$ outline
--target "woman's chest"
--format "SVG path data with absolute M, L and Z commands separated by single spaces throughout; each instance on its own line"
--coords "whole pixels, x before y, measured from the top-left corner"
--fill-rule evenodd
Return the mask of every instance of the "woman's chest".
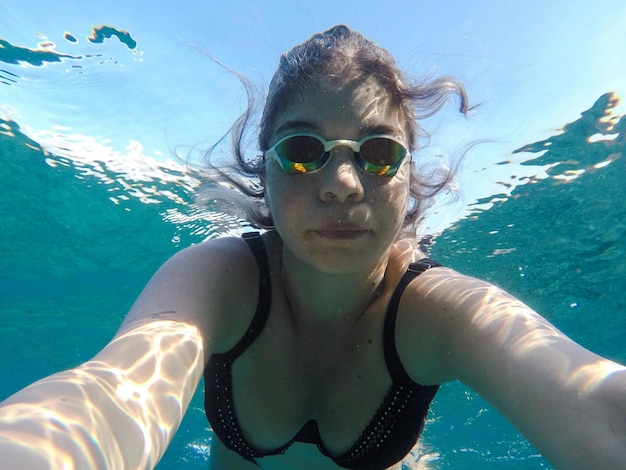
M 232 366 L 232 382 L 234 406 L 242 430 L 261 448 L 273 448 L 288 443 L 309 420 L 316 420 L 321 438 L 331 451 L 341 452 L 349 448 L 367 425 L 380 406 L 391 386 L 384 355 L 381 321 L 367 321 L 350 330 L 326 328 L 310 329 L 305 332 L 282 327 L 269 321 L 260 336 Z

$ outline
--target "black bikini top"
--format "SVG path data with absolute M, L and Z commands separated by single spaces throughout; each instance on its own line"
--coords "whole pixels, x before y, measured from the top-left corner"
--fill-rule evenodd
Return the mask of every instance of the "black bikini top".
M 233 400 L 231 367 L 233 363 L 255 340 L 263 329 L 271 309 L 271 291 L 269 267 L 266 250 L 259 234 L 252 233 L 243 235 L 256 259 L 260 272 L 260 286 L 257 307 L 254 317 L 246 333 L 230 351 L 212 355 L 204 372 L 205 386 L 205 412 L 213 431 L 225 446 L 250 462 L 256 463 L 255 459 L 283 453 L 295 442 L 306 442 L 316 444 L 320 452 L 330 458 L 339 466 L 344 468 L 364 470 L 368 469 L 377 470 L 389 467 L 401 460 L 415 445 L 422 431 L 429 405 L 440 386 L 423 386 L 412 381 L 402 365 L 395 346 L 395 327 L 398 305 L 404 289 L 414 278 L 426 270 L 439 264 L 427 258 L 411 264 L 394 292 L 386 314 L 383 331 L 384 354 L 392 385 L 374 416 L 351 448 L 341 455 L 331 455 L 322 441 L 316 422 L 311 419 L 296 436 L 279 448 L 268 450 L 257 449 L 244 438 L 237 419 Z

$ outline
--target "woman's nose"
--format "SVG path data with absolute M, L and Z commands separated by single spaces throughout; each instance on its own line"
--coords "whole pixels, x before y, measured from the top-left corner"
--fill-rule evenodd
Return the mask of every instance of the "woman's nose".
M 360 179 L 359 170 L 356 166 L 353 157 L 353 151 L 348 147 L 339 147 L 332 150 L 329 161 L 322 170 L 320 192 L 320 199 L 326 202 L 338 201 L 343 203 L 347 201 L 358 202 L 362 200 L 364 196 L 364 189 Z

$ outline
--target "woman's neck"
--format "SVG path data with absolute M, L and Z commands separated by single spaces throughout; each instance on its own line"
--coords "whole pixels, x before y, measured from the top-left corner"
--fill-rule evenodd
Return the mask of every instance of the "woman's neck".
M 355 272 L 340 274 L 322 272 L 303 262 L 283 246 L 282 255 L 282 282 L 286 299 L 295 322 L 313 324 L 317 323 L 328 324 L 340 322 L 349 325 L 354 324 L 367 309 L 378 297 L 383 290 L 386 270 L 389 260 L 389 251 L 380 259 L 377 264 Z

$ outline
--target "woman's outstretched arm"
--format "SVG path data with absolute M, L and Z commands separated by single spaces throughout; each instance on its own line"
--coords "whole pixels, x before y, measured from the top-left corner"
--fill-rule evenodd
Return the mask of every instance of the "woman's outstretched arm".
M 248 313 L 227 299 L 242 298 L 245 303 L 249 295 L 255 296 L 254 288 L 247 290 L 246 286 L 258 281 L 247 247 L 239 239 L 223 239 L 195 246 L 176 255 L 156 273 L 134 305 L 113 340 L 91 360 L 75 368 L 49 376 L 24 388 L 0 404 L 0 468 L 46 469 L 79 468 L 100 469 L 153 468 L 162 456 L 177 429 L 198 384 L 211 351 L 236 333 L 238 318 Z M 240 277 L 247 268 L 250 282 L 242 282 Z
M 91 360 L 75 368 L 49 376 L 27 387 L 4 401 L 0 409 L 0 456 L 6 468 L 42 469 L 81 468 L 90 469 L 153 468 L 163 454 L 178 426 L 201 377 L 204 357 L 202 335 L 195 325 L 169 320 L 159 320 L 138 325 L 121 333 Z
M 421 275 L 407 290 L 401 305 L 403 309 L 396 331 L 400 355 L 409 372 L 417 381 L 436 382 L 458 379 L 476 391 L 504 415 L 556 468 L 571 469 L 610 468 L 626 468 L 626 368 L 589 351 L 568 338 L 547 321 L 517 299 L 491 284 L 459 274 L 444 268 L 434 268 Z M 418 360 L 428 354 L 432 361 Z

